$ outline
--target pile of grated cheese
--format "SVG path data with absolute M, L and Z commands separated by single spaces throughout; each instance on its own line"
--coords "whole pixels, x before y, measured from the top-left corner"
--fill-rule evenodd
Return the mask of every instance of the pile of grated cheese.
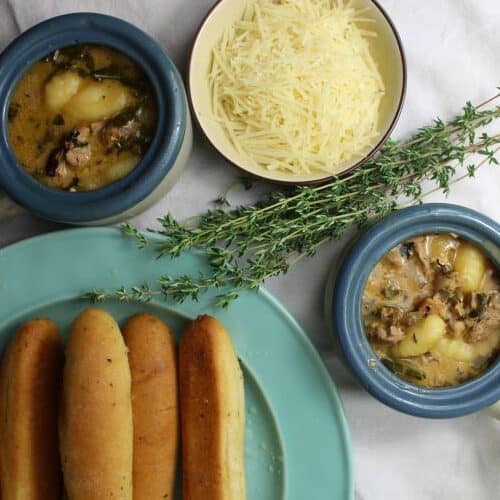
M 372 21 L 363 17 L 363 12 L 354 8 L 348 0 L 256 0 L 249 3 L 241 20 L 234 23 L 224 34 L 215 47 L 209 73 L 213 112 L 237 151 L 255 166 L 268 170 L 300 174 L 323 172 L 333 174 L 341 164 L 366 151 L 376 141 L 380 104 L 384 94 L 384 83 L 370 51 L 369 37 L 377 36 L 375 32 L 359 27 Z

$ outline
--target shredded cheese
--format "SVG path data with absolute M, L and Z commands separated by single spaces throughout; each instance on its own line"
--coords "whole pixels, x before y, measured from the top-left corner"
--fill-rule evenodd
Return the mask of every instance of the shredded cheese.
M 256 0 L 247 4 L 244 15 L 225 32 L 214 48 L 209 75 L 212 99 L 212 111 L 236 150 L 254 165 L 268 170 L 304 174 L 319 172 L 335 173 L 341 164 L 364 152 L 377 139 L 380 104 L 384 94 L 384 82 L 370 51 L 370 38 L 377 35 L 368 29 L 370 21 L 347 0 Z

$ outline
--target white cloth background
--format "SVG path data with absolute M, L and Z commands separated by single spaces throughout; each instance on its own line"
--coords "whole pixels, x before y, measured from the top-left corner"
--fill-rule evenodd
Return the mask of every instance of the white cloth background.
M 500 498 L 500 424 L 481 413 L 453 420 L 430 421 L 399 414 L 371 398 L 339 363 L 323 322 L 322 308 L 325 279 L 329 268 L 341 248 L 341 244 L 328 244 L 312 259 L 301 263 L 286 276 L 272 281 L 267 286 L 290 310 L 309 334 L 322 355 L 342 395 L 350 427 L 354 449 L 356 492 L 360 500 L 493 500 Z M 437 116 L 449 119 L 467 99 L 478 102 L 492 95 L 500 81 L 500 0 L 380 0 L 398 27 L 407 53 L 409 74 L 407 100 L 394 136 L 403 137 Z M 145 0 L 141 1 L 95 0 L 0 0 L 0 48 L 4 46 L 21 31 L 48 17 L 70 11 L 98 11 L 122 17 L 141 27 L 160 42 L 184 73 L 195 30 L 214 0 Z M 141 227 L 151 226 L 157 216 L 169 211 L 182 218 L 206 209 L 210 201 L 218 196 L 236 174 L 211 148 L 198 133 L 193 153 L 179 182 L 164 200 L 133 221 Z M 500 168 L 484 168 L 476 179 L 454 186 L 449 201 L 472 207 L 500 221 Z M 29 235 L 53 229 L 54 225 L 36 220 L 27 214 L 0 223 L 0 246 Z M 441 200 L 443 196 L 435 195 L 433 200 Z

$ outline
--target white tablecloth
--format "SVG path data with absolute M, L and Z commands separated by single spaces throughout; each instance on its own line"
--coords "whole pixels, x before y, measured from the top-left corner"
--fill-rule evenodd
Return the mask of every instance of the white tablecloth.
M 267 286 L 295 316 L 308 333 L 322 355 L 342 395 L 353 441 L 357 498 L 365 500 L 493 500 L 500 498 L 500 424 L 481 413 L 453 420 L 429 421 L 400 414 L 373 400 L 339 363 L 322 319 L 324 283 L 329 268 L 341 248 L 341 244 L 328 244 L 312 259 L 301 263 L 286 276 L 272 281 Z M 402 138 L 437 115 L 450 118 L 467 99 L 478 102 L 492 95 L 500 81 L 500 0 L 380 0 L 398 27 L 406 49 L 409 74 L 407 100 L 395 135 Z M 4 46 L 21 31 L 50 16 L 72 11 L 98 11 L 122 17 L 141 27 L 160 42 L 183 72 L 195 30 L 214 0 L 145 0 L 141 1 L 95 0 L 11 0 L 0 0 L 0 47 Z M 140 226 L 151 226 L 157 216 L 169 211 L 181 218 L 206 209 L 210 201 L 218 196 L 236 174 L 198 134 L 189 164 L 178 183 L 168 196 L 157 205 L 133 221 Z M 474 180 L 454 186 L 449 201 L 473 207 L 500 221 L 500 168 L 484 168 Z M 32 234 L 54 229 L 54 225 L 36 220 L 27 214 L 0 223 L 0 246 Z M 433 200 L 443 200 L 438 194 Z

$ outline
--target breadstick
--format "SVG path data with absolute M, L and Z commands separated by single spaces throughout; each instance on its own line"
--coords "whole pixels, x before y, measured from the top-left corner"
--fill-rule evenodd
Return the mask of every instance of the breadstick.
M 177 357 L 175 340 L 169 328 L 159 319 L 149 314 L 137 314 L 127 321 L 123 330 L 125 342 L 129 350 L 129 359 L 132 381 L 132 401 L 134 432 L 133 497 L 136 500 L 160 500 L 173 498 L 178 452 L 179 431 L 177 393 Z
M 73 323 L 67 345 L 60 423 L 61 454 L 66 492 L 69 500 L 132 500 L 132 480 L 133 434 L 131 396 L 131 379 L 125 344 L 118 326 L 110 315 L 98 309 L 87 309 L 77 317 Z
M 57 425 L 58 404 L 63 363 L 63 349 L 59 329 L 51 319 L 36 319 L 23 324 L 10 342 L 5 353 L 0 371 L 0 451 L 1 499 L 6 500 L 52 500 L 60 497 L 61 481 Z
M 230 336 L 217 320 L 208 316 L 201 316 L 190 325 L 181 337 L 179 352 L 179 372 L 183 469 L 183 500 L 242 500 L 246 499 L 245 486 L 244 449 L 245 418 L 243 377 Z

